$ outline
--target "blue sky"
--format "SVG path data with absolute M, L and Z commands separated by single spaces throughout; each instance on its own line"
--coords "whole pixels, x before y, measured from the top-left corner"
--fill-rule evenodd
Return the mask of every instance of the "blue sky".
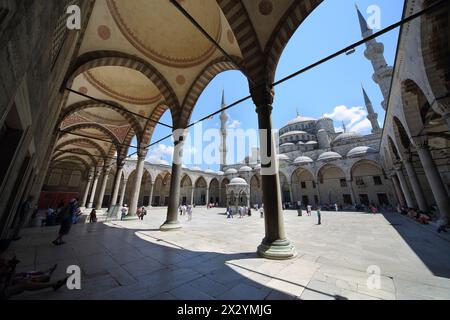
M 274 128 L 282 128 L 288 120 L 295 118 L 297 110 L 301 115 L 319 118 L 323 113 L 335 119 L 335 126 L 340 130 L 343 121 L 350 130 L 369 134 L 370 128 L 365 117 L 364 99 L 361 90 L 361 84 L 363 84 L 379 116 L 378 120 L 382 126 L 384 118 L 384 112 L 381 106 L 382 96 L 380 89 L 372 80 L 373 70 L 371 64 L 364 56 L 364 45 L 351 55 L 342 55 L 275 88 L 273 123 Z M 361 39 L 360 29 L 356 13 L 354 0 L 325 0 L 304 22 L 290 40 L 281 57 L 276 74 L 277 80 Z M 201 95 L 192 116 L 192 122 L 220 108 L 221 94 L 224 88 L 227 103 L 231 103 L 249 94 L 248 83 L 239 71 L 229 71 L 218 75 L 208 86 Z M 381 29 L 401 20 L 403 5 L 403 0 L 359 0 L 357 3 L 364 16 L 368 17 L 367 8 L 373 4 L 381 9 Z M 257 118 L 254 105 L 250 100 L 229 110 L 229 127 L 245 129 L 257 129 Z M 387 63 L 392 66 L 394 62 L 398 38 L 398 28 L 376 39 L 384 44 Z M 152 148 L 149 157 L 171 161 L 172 142 L 167 140 Z M 196 166 L 218 170 L 218 166 L 205 163 L 193 163 L 193 154 L 198 154 L 202 147 L 197 145 L 185 148 L 185 159 L 188 167 Z M 203 129 L 219 128 L 220 121 L 218 116 L 202 123 Z M 156 141 L 171 131 L 158 125 L 151 140 Z M 172 123 L 168 112 L 160 120 L 165 123 Z M 230 162 L 242 161 L 242 157 L 236 155 Z M 248 144 L 244 153 L 250 152 Z

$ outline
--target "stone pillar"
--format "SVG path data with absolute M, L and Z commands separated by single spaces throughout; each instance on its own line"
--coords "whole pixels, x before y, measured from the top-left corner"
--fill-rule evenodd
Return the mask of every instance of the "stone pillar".
M 194 205 L 194 198 L 195 192 L 195 188 L 196 187 L 192 186 L 191 193 L 191 205 Z
M 397 202 L 398 200 L 399 205 L 404 207 L 406 204 L 406 202 L 403 193 L 399 184 L 398 179 L 396 174 L 392 174 L 391 178 L 395 193 L 397 197 Z
M 88 180 L 86 188 L 81 202 L 80 207 L 86 207 L 87 198 L 89 194 L 90 189 L 92 184 L 94 172 L 91 170 L 88 175 Z
M 450 214 L 450 203 L 445 187 L 435 163 L 430 152 L 427 139 L 422 137 L 423 138 L 413 138 L 414 143 L 427 178 L 440 213 L 441 218 L 446 219 Z
M 428 209 L 424 194 L 422 189 L 416 172 L 410 158 L 407 154 L 405 158 L 403 161 L 411 185 L 419 208 L 422 211 L 427 211 Z
M 123 166 L 118 166 L 117 168 L 115 182 L 114 184 L 112 196 L 110 204 L 111 207 L 116 205 L 120 187 L 120 185 L 122 177 L 123 170 Z
M 176 129 L 173 133 L 175 150 L 174 151 L 171 178 L 169 196 L 169 201 L 166 220 L 162 226 L 161 224 L 160 230 L 165 231 L 177 230 L 182 227 L 178 219 L 178 211 L 181 185 L 182 167 L 182 162 L 184 139 L 186 135 L 186 131 L 181 129 Z
M 149 203 L 149 207 L 152 207 L 153 190 L 154 185 L 151 181 L 150 183 L 150 188 Z
M 94 178 L 93 185 L 91 193 L 89 202 L 87 206 L 87 208 L 92 208 L 93 206 L 95 195 L 98 183 L 98 180 L 100 175 L 100 171 L 98 170 L 97 170 L 94 175 Z
M 119 202 L 119 206 L 123 207 L 122 206 L 124 205 L 124 201 L 126 189 L 127 184 L 128 180 L 129 179 L 124 179 L 122 182 L 122 186 L 120 198 Z
M 205 203 L 206 201 L 206 206 L 208 206 L 210 200 L 209 197 L 209 189 L 210 188 L 206 187 L 206 197 L 205 201 L 206 199 Z
M 135 216 L 137 211 L 140 192 L 143 174 L 145 157 L 147 153 L 143 151 L 139 151 L 135 174 L 135 179 L 132 191 L 129 209 L 129 215 L 131 216 Z
M 295 248 L 287 238 L 285 233 L 283 212 L 282 205 L 282 197 L 278 167 L 278 163 L 275 146 L 275 140 L 272 131 L 272 117 L 271 119 L 273 96 L 273 91 L 268 84 L 250 89 L 258 116 L 259 131 L 261 147 L 260 151 L 261 165 L 262 193 L 264 208 L 265 236 L 257 250 L 259 255 L 266 258 L 282 260 L 292 258 L 296 256 Z
M 101 185 L 100 192 L 98 197 L 96 206 L 96 210 L 100 210 L 102 207 L 103 200 L 107 184 L 108 178 L 109 178 L 109 174 L 111 167 L 106 165 L 105 165 L 103 169 L 103 179 Z
M 357 199 L 356 195 L 354 191 L 353 184 L 353 180 L 351 179 L 346 181 L 348 182 L 347 183 L 350 189 L 353 204 L 357 204 Z
M 411 196 L 413 196 L 412 195 L 402 171 L 400 163 L 394 166 L 394 168 L 395 172 L 400 184 L 401 189 L 405 198 L 408 208 L 414 208 L 414 202 Z

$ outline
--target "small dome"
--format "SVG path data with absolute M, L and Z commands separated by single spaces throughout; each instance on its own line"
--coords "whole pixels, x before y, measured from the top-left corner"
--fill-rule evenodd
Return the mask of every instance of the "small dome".
M 282 138 L 288 136 L 296 135 L 307 134 L 306 132 L 302 131 L 290 131 L 286 133 L 285 133 L 279 137 Z
M 240 168 L 239 171 L 240 172 L 251 172 L 253 169 L 251 167 L 247 166 L 244 166 Z
M 224 175 L 224 172 L 223 171 L 219 171 L 218 170 L 217 175 L 222 176 Z
M 239 172 L 236 170 L 237 169 L 231 168 L 227 170 L 226 169 L 225 174 L 235 174 Z
M 319 143 L 315 141 L 314 141 L 309 141 L 305 144 L 308 145 L 315 145 Z
M 305 156 L 301 156 L 299 157 L 294 160 L 294 164 L 303 165 L 311 163 L 313 163 L 313 160 L 309 157 Z
M 305 143 L 301 141 L 300 141 L 296 144 L 299 145 L 304 145 Z
M 320 155 L 318 159 L 318 161 L 326 161 L 340 159 L 343 157 L 341 155 L 335 152 L 331 152 L 325 152 Z
M 282 147 L 295 146 L 295 144 L 293 143 L 285 143 L 279 146 Z
M 203 170 L 199 167 L 195 166 L 196 167 L 192 167 L 191 170 L 194 171 L 201 171 Z
M 161 159 L 156 159 L 158 160 L 153 160 L 149 161 L 150 163 L 158 165 L 169 165 L 169 162 L 165 160 Z
M 354 148 L 348 152 L 347 157 L 353 158 L 351 157 L 357 157 L 364 156 L 370 154 L 374 154 L 378 152 L 373 148 L 365 146 L 360 146 L 355 148 Z
M 321 129 L 317 131 L 319 132 L 317 133 L 325 133 L 327 132 L 323 129 Z
M 245 179 L 237 177 L 238 178 L 234 178 L 230 181 L 230 185 L 247 185 L 247 183 Z
M 313 121 L 316 121 L 316 119 L 308 117 L 298 116 L 296 118 L 289 121 L 288 121 L 287 125 L 290 125 L 298 123 Z
M 355 132 L 344 132 L 337 136 L 333 141 L 333 143 L 342 142 L 348 140 L 354 140 L 362 137 L 361 135 Z
M 334 121 L 332 119 L 324 115 L 317 121 Z
M 204 171 L 206 172 L 204 173 L 215 174 L 215 171 L 211 170 L 212 169 L 208 169 Z
M 278 160 L 283 160 L 288 161 L 291 159 L 285 154 L 278 154 L 277 156 Z
M 261 164 L 256 164 L 258 165 L 255 165 L 254 169 L 256 170 L 260 170 L 261 168 Z

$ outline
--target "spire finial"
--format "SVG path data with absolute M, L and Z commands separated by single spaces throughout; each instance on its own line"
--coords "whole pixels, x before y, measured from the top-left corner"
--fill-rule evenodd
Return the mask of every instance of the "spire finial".
M 360 26 L 362 35 L 364 36 L 367 32 L 371 31 L 371 30 L 368 25 L 366 20 L 359 9 L 358 5 L 355 2 L 355 5 L 357 13 Z
M 298 118 L 300 115 L 298 107 L 296 109 L 296 114 Z
M 342 122 L 342 126 L 345 134 L 347 131 L 347 129 L 345 124 L 343 120 Z
M 222 102 L 221 100 L 222 107 L 226 105 L 225 102 L 225 96 L 224 89 L 222 89 Z

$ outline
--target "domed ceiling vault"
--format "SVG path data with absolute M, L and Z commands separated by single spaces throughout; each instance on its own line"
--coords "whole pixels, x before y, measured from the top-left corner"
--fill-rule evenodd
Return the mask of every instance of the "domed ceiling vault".
M 185 127 L 188 123 L 197 100 L 204 89 L 219 72 L 239 68 L 219 51 L 170 1 L 126 0 L 95 0 L 87 26 L 78 45 L 78 53 L 66 78 L 65 86 L 73 90 L 95 98 L 109 101 L 107 105 L 96 105 L 87 97 L 66 91 L 63 113 L 68 116 L 61 119 L 61 128 L 92 123 L 102 126 L 103 130 L 76 129 L 86 135 L 93 134 L 93 139 L 106 139 L 113 140 L 116 148 L 121 144 L 129 144 L 135 135 L 143 146 L 149 143 L 156 123 L 167 109 L 171 111 L 173 127 Z M 261 83 L 268 71 L 272 82 L 278 60 L 289 39 L 303 20 L 322 0 L 198 0 L 194 1 L 176 0 L 234 60 L 253 83 Z M 116 150 L 111 146 L 103 150 L 113 156 Z M 119 107 L 111 109 L 110 104 Z M 91 104 L 90 109 L 84 106 Z

